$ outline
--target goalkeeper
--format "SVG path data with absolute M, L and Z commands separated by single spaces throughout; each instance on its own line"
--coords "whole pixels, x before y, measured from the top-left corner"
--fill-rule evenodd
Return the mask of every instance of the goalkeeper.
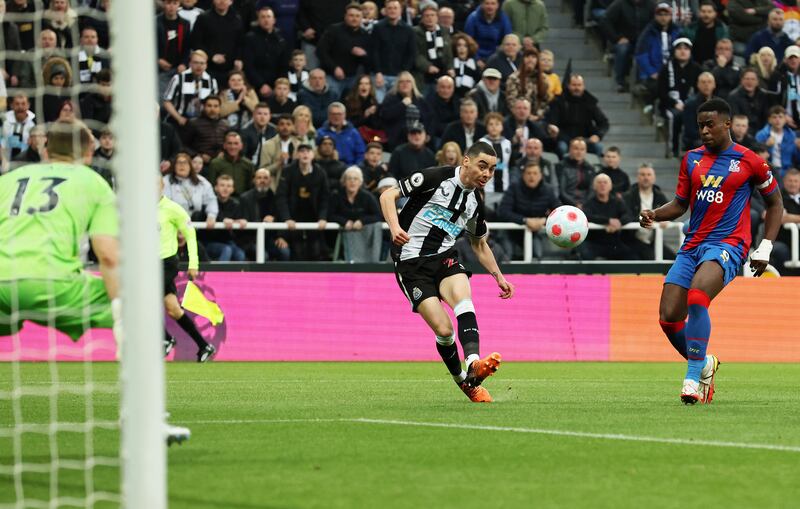
M 161 196 L 158 206 L 158 216 L 160 235 L 160 256 L 163 261 L 164 293 L 164 301 L 167 312 L 192 339 L 198 345 L 197 362 L 205 362 L 215 354 L 216 350 L 214 346 L 206 342 L 189 316 L 184 311 L 177 299 L 177 289 L 174 281 L 178 274 L 178 231 L 186 240 L 189 259 L 188 277 L 192 279 L 197 276 L 198 266 L 198 254 L 196 234 L 188 214 L 181 206 L 163 195 L 164 181 L 159 177 Z M 165 356 L 169 354 L 175 345 L 177 341 L 165 330 L 164 346 Z
M 20 330 L 25 320 L 58 329 L 76 341 L 90 328 L 111 328 L 121 310 L 118 298 L 119 284 L 117 271 L 119 255 L 118 220 L 115 195 L 107 183 L 87 165 L 91 162 L 94 146 L 92 134 L 82 123 L 61 121 L 53 124 L 48 133 L 48 162 L 40 164 L 27 165 L 0 177 L 0 336 L 7 336 Z M 79 255 L 81 239 L 87 234 L 99 262 L 100 277 L 86 273 Z

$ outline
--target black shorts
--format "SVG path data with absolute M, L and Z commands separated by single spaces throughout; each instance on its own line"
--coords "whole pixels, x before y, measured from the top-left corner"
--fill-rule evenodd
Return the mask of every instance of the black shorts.
M 456 250 L 451 249 L 441 254 L 404 260 L 395 262 L 395 273 L 398 284 L 411 304 L 413 312 L 417 312 L 418 304 L 430 297 L 436 297 L 440 299 L 439 286 L 443 279 L 458 274 L 465 274 L 470 278 L 472 274 L 459 262 Z
M 171 294 L 177 295 L 177 289 L 175 281 L 179 271 L 178 264 L 178 256 L 172 256 L 162 260 L 163 264 L 164 292 L 164 296 Z

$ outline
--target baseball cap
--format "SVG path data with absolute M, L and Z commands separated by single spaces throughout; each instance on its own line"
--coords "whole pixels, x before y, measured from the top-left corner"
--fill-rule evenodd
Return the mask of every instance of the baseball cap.
M 673 42 L 672 45 L 673 48 L 677 48 L 679 45 L 683 44 L 691 48 L 693 47 L 691 40 L 685 37 L 680 37 Z
M 489 78 L 502 79 L 502 75 L 500 71 L 494 68 L 488 68 L 486 69 L 485 69 L 482 75 L 485 78 Z
M 311 144 L 307 142 L 302 142 L 298 145 L 297 150 L 302 150 L 306 149 L 309 150 L 313 150 L 313 148 Z
M 671 12 L 672 10 L 671 5 L 665 2 L 661 2 L 657 4 L 655 8 L 655 12 L 664 11 L 666 11 Z
M 788 58 L 793 56 L 796 57 L 800 57 L 800 47 L 799 47 L 795 45 L 790 45 L 785 51 L 785 58 Z
M 425 128 L 423 124 L 419 122 L 414 122 L 409 125 L 407 130 L 409 133 L 416 132 L 425 132 Z

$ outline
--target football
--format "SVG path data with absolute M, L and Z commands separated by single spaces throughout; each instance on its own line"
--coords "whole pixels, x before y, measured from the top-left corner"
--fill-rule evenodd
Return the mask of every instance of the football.
M 588 221 L 584 213 L 579 209 L 573 206 L 565 205 L 557 208 L 551 212 L 546 221 L 546 232 L 549 239 L 557 246 L 564 248 L 573 248 L 579 245 L 586 239 L 588 231 Z

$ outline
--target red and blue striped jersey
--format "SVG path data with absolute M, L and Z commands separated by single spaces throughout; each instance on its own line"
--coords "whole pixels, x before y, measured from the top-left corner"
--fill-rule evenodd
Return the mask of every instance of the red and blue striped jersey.
M 733 246 L 743 259 L 751 244 L 750 221 L 750 200 L 754 187 L 765 197 L 777 190 L 777 184 L 767 163 L 753 152 L 741 145 L 735 143 L 720 153 L 710 152 L 703 146 L 687 152 L 682 160 L 676 193 L 676 199 L 685 204 L 689 204 L 691 211 L 689 228 L 681 250 L 690 250 L 704 242 L 721 242 Z

